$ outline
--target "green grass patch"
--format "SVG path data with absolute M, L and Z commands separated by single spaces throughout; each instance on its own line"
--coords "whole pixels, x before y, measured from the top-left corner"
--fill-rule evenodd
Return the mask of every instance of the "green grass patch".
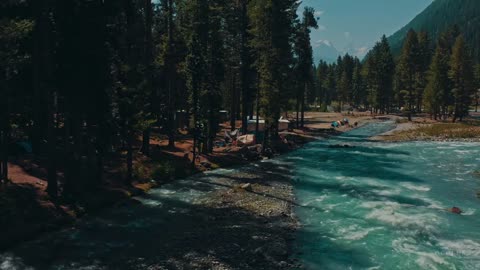
M 480 127 L 467 124 L 463 123 L 436 123 L 438 124 L 424 125 L 420 126 L 420 127 L 412 132 L 429 137 L 432 137 L 448 139 L 461 139 L 476 138 L 480 137 Z
M 459 123 L 445 123 L 423 124 L 417 124 L 417 127 L 413 129 L 401 131 L 391 135 L 387 137 L 387 141 L 400 141 L 423 140 L 445 140 L 476 139 L 480 139 L 480 126 L 478 121 L 472 120 Z

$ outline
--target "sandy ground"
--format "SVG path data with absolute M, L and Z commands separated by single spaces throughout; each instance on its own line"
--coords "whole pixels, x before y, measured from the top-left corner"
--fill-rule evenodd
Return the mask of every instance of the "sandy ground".
M 413 130 L 417 128 L 419 126 L 415 123 L 411 122 L 408 122 L 404 123 L 398 123 L 395 128 L 389 131 L 376 136 L 370 138 L 371 140 L 380 141 L 389 141 L 389 137 L 390 138 L 400 132 L 404 132 Z
M 373 119 L 374 116 L 369 113 L 354 113 L 350 114 L 332 113 L 311 112 L 307 113 L 305 118 L 306 126 L 311 129 L 331 129 L 331 123 L 335 121 L 339 121 L 347 118 L 352 126 L 356 121 L 360 125 Z M 346 126 L 336 129 L 340 131 L 345 131 L 350 128 Z

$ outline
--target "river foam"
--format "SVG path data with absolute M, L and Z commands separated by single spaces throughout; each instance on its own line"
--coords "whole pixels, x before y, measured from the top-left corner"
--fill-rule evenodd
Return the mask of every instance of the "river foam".
M 303 157 L 298 162 L 294 162 L 298 187 L 296 191 L 296 197 L 310 206 L 315 205 L 315 209 L 298 207 L 297 211 L 301 221 L 309 224 L 308 233 L 299 232 L 299 239 L 306 239 L 300 243 L 302 255 L 300 259 L 308 263 L 311 269 L 399 269 L 436 269 L 440 270 L 455 269 L 480 270 L 480 233 L 475 218 L 478 201 L 475 195 L 478 185 L 471 171 L 479 170 L 478 144 L 466 143 L 407 142 L 403 143 L 376 143 L 363 140 L 386 128 L 380 124 L 373 124 L 353 131 L 340 138 L 330 139 L 326 144 L 353 144 L 357 146 L 353 151 L 344 149 L 325 149 L 324 145 L 311 152 L 307 147 L 292 155 Z M 451 213 L 448 209 L 454 206 L 460 207 L 464 211 L 463 216 Z M 316 234 L 326 236 L 316 239 Z

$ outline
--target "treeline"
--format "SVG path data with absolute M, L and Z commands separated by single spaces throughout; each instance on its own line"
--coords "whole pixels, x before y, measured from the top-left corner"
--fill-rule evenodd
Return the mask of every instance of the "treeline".
M 318 105 L 321 110 L 326 110 L 329 105 L 335 104 L 334 109 L 340 111 L 345 105 L 349 105 L 353 108 L 368 110 L 375 113 L 403 112 L 411 119 L 413 113 L 427 112 L 435 119 L 445 119 L 450 118 L 454 121 L 462 120 L 472 105 L 478 108 L 480 81 L 480 65 L 475 65 L 471 56 L 471 51 L 468 47 L 458 27 L 454 26 L 440 36 L 438 40 L 434 42 L 430 40 L 428 33 L 410 30 L 404 42 L 401 55 L 395 60 L 385 35 L 368 54 L 363 63 L 348 54 L 343 57 L 339 57 L 336 63 L 330 64 L 321 61 L 316 68 L 316 85 L 314 93 L 310 100 Z
M 150 138 L 153 131 L 168 136 L 169 146 L 174 147 L 179 128 L 177 115 L 184 113 L 187 119 L 188 132 L 194 137 L 194 156 L 198 151 L 208 153 L 212 151 L 221 118 L 221 109 L 230 110 L 232 125 L 239 118 L 242 123 L 242 131 L 247 132 L 247 121 L 260 113 L 266 121 L 265 147 L 277 139 L 278 120 L 282 112 L 292 109 L 305 111 L 307 93 L 311 93 L 314 83 L 310 29 L 317 27 L 314 9 L 306 8 L 301 18 L 297 17 L 298 0 L 240 0 L 236 1 L 216 0 L 92 0 L 10 0 L 0 2 L 0 81 L 1 181 L 8 181 L 8 158 L 13 142 L 26 142 L 31 145 L 34 159 L 48 170 L 48 192 L 53 199 L 60 195 L 72 197 L 91 188 L 102 184 L 106 162 L 115 154 L 122 154 L 126 165 L 125 182 L 131 184 L 136 142 L 142 141 L 141 152 L 147 157 L 150 152 Z M 57 178 L 60 171 L 64 179 L 60 185 Z

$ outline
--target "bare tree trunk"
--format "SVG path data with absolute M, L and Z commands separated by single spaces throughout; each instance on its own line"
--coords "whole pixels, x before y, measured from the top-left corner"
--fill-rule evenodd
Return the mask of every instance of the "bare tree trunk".
M 478 112 L 479 101 L 480 97 L 479 98 L 478 93 L 475 97 L 476 100 L 475 105 L 475 112 Z
M 48 125 L 47 129 L 48 155 L 48 176 L 47 180 L 48 184 L 47 187 L 47 192 L 52 199 L 57 199 L 58 195 L 57 172 L 56 163 L 57 154 L 56 156 L 56 143 L 55 120 L 55 114 L 54 95 L 53 91 L 49 91 L 48 96 Z
M 241 3 L 241 53 L 241 59 L 240 68 L 242 99 L 242 130 L 243 134 L 246 134 L 248 130 L 248 113 L 250 102 L 251 104 L 250 85 L 248 75 L 248 59 L 250 59 L 248 56 L 248 50 L 247 37 L 248 25 L 247 4 L 247 0 L 243 0 Z
M 267 122 L 266 120 L 265 124 L 265 128 L 263 140 L 262 145 L 262 154 L 265 154 L 266 152 L 266 150 L 268 146 L 269 126 L 268 128 Z
M 1 108 L 0 109 L 0 156 L 1 162 L 0 169 L 0 182 L 7 183 L 8 181 L 8 157 L 9 147 L 8 149 L 9 141 L 10 124 L 9 122 L 10 118 L 9 111 L 9 98 L 7 84 L 5 80 L 4 85 L 4 95 L 5 95 L 2 99 L 3 102 L 0 103 Z
M 296 128 L 298 129 L 300 126 L 300 99 L 297 95 L 296 102 Z
M 230 117 L 230 121 L 231 131 L 234 131 L 236 128 L 236 114 L 237 116 L 236 109 L 236 104 L 237 100 L 236 98 L 237 96 L 235 84 L 235 72 L 232 67 L 230 70 L 231 74 L 231 98 Z
M 142 152 L 146 157 L 150 156 L 150 127 L 146 127 L 144 131 L 142 133 Z
M 259 133 L 259 129 L 260 113 L 260 92 L 259 81 L 257 84 L 256 107 L 256 118 L 255 133 L 255 137 L 257 138 Z
M 9 181 L 8 176 L 8 158 L 9 146 L 8 148 L 9 140 L 9 129 L 8 124 L 9 126 L 8 115 L 5 120 L 4 126 L 2 131 L 1 132 L 2 140 L 2 152 L 1 150 L 2 156 L 2 162 L 1 160 L 2 166 L 2 171 L 1 178 L 3 181 L 5 183 Z
M 131 185 L 132 184 L 133 176 L 133 134 L 131 134 L 131 131 L 128 131 L 127 134 L 127 158 L 126 156 L 127 162 L 127 174 L 126 183 L 127 185 Z
M 154 96 L 153 85 L 152 81 L 153 79 L 153 43 L 152 33 L 153 17 L 153 9 L 151 0 L 144 0 L 145 20 L 145 63 L 146 69 L 145 73 L 146 79 L 146 83 L 148 90 L 152 92 L 151 96 Z M 150 156 L 150 128 L 148 125 L 143 132 L 142 141 L 142 151 L 145 156 Z
M 214 112 L 211 110 L 210 109 L 208 122 L 207 139 L 207 146 L 206 153 L 212 153 L 213 151 L 214 141 L 216 137 L 216 132 L 218 124 L 215 118 Z
M 169 124 L 168 133 L 169 140 L 168 145 L 171 149 L 175 147 L 175 112 L 176 114 L 175 105 L 175 92 L 173 88 L 175 80 L 174 75 L 175 74 L 172 56 L 173 52 L 172 53 L 173 47 L 173 0 L 168 0 L 168 57 L 167 62 L 169 75 L 168 80 L 168 126 Z
M 46 136 L 45 132 L 47 111 L 44 109 L 49 105 L 45 101 L 46 96 L 42 82 L 45 76 L 45 59 L 46 61 L 45 53 L 47 53 L 47 48 L 45 48 L 46 35 L 48 31 L 48 17 L 46 0 L 36 0 L 33 5 L 35 20 L 35 28 L 33 33 L 34 37 L 33 39 L 34 43 L 33 50 L 33 85 L 34 93 L 33 116 L 34 122 L 33 120 L 32 147 L 33 152 L 37 155 L 41 154 L 41 150 L 42 141 Z
M 301 127 L 304 128 L 305 109 L 305 96 L 307 88 L 307 83 L 305 83 L 304 93 L 303 91 L 301 98 L 302 96 L 301 101 Z
M 196 168 L 197 147 L 197 138 L 198 132 L 196 124 L 197 119 L 196 112 L 194 112 L 194 122 L 193 145 L 192 156 L 192 160 L 191 164 L 194 169 Z

